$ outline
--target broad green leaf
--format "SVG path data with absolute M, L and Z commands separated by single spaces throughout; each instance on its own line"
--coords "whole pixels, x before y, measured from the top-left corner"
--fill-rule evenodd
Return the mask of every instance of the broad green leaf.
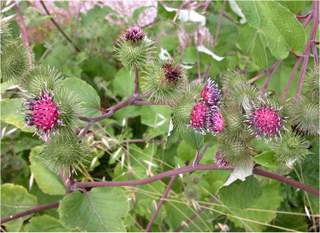
M 33 175 L 37 184 L 41 190 L 43 192 L 52 195 L 62 195 L 65 193 L 65 189 L 63 183 L 58 175 L 52 171 L 45 165 L 43 163 L 40 159 L 37 158 L 38 154 L 42 151 L 43 146 L 39 146 L 33 148 L 30 153 L 30 164 L 31 162 L 30 168 Z
M 237 208 L 241 209 L 245 207 L 249 207 L 253 205 L 258 198 L 262 195 L 262 190 L 257 180 L 257 179 L 252 176 L 250 176 L 244 181 L 236 181 L 230 185 L 226 187 L 221 188 L 219 192 L 219 195 L 222 202 L 226 205 L 231 208 Z M 234 194 L 238 193 L 238 195 Z
M 1 117 L 1 121 L 8 124 L 11 124 L 24 131 L 30 132 L 33 131 L 29 128 L 27 128 L 24 120 L 24 116 L 22 111 L 23 107 L 23 99 L 19 98 L 15 98 L 17 99 L 3 99 L 0 101 Z
M 247 25 L 239 28 L 239 42 L 238 42 L 243 52 L 247 53 L 260 68 L 264 68 L 270 66 L 272 58 L 264 39 L 264 35 L 249 25 Z
M 121 68 L 116 74 L 112 82 L 112 84 L 115 94 L 120 96 L 123 97 L 129 96 L 133 94 L 134 90 L 134 79 L 132 76 L 132 72 L 129 70 L 125 68 Z
M 154 128 L 156 131 L 154 136 L 156 136 L 155 134 L 165 134 L 168 132 L 170 120 L 171 112 L 172 112 L 170 108 L 166 106 L 144 106 L 140 108 L 141 119 L 141 123 L 150 127 Z
M 230 171 L 220 170 L 216 170 L 214 171 L 210 171 L 205 173 L 204 177 L 207 182 L 209 183 L 209 188 L 207 189 L 211 192 L 209 193 L 216 194 L 223 186 L 223 185 L 230 174 Z
M 41 216 L 33 217 L 29 222 L 24 228 L 25 231 L 28 232 L 65 232 L 70 231 L 57 219 L 48 215 L 43 215 Z
M 204 143 L 204 136 L 201 134 L 191 129 L 187 129 L 182 135 L 182 138 L 190 145 L 198 150 L 200 150 Z
M 194 159 L 196 151 L 196 149 L 191 145 L 185 141 L 181 141 L 183 142 L 180 142 L 177 149 L 177 153 L 178 157 L 185 161 L 192 161 Z
M 125 231 L 125 227 L 122 219 L 127 215 L 129 210 L 128 199 L 122 188 L 99 187 L 93 189 L 89 192 L 82 193 L 78 191 L 65 196 L 58 209 L 60 217 L 65 226 L 72 228 L 77 228 L 82 231 L 95 232 L 114 232 Z
M 275 57 L 279 59 L 283 59 L 287 57 L 291 49 L 296 53 L 301 54 L 303 50 L 305 43 L 305 32 L 301 23 L 296 19 L 295 14 L 279 3 L 274 1 L 255 1 L 251 2 L 245 1 L 239 1 L 238 3 L 240 7 L 243 11 L 248 20 L 249 24 L 256 28 L 257 31 L 263 33 L 264 37 L 266 38 L 266 42 L 271 52 Z
M 37 204 L 37 200 L 36 197 L 28 193 L 26 189 L 22 186 L 8 183 L 1 185 L 1 217 L 5 217 L 16 214 L 18 212 L 24 211 L 33 207 Z M 28 218 L 30 215 L 29 216 L 21 218 L 18 219 L 11 222 L 5 223 L 4 225 L 9 228 L 13 231 L 18 231 L 20 228 L 22 224 L 24 219 Z
M 250 202 L 241 209 L 237 208 L 231 208 L 231 211 L 234 217 L 230 216 L 230 220 L 234 222 L 237 226 L 242 227 L 246 229 L 246 231 L 261 232 L 271 220 L 275 218 L 277 213 L 277 210 L 283 198 L 280 193 L 280 184 L 277 182 L 268 180 L 265 185 L 259 187 L 262 193 L 259 197 L 255 199 L 254 203 Z M 243 194 L 237 190 L 237 197 L 242 198 Z M 250 189 L 254 192 L 257 192 L 251 189 L 257 188 L 258 187 L 253 187 Z M 288 231 L 284 229 L 277 229 L 281 231 Z
M 63 80 L 61 85 L 71 92 L 77 97 L 80 102 L 81 107 L 85 116 L 95 116 L 100 115 L 100 98 L 95 89 L 87 83 L 84 81 L 78 78 L 68 78 L 64 80 Z
M 260 154 L 254 157 L 253 160 L 257 163 L 265 167 L 273 169 L 277 168 L 278 165 L 277 160 L 277 159 L 274 152 L 272 151 L 265 151 Z

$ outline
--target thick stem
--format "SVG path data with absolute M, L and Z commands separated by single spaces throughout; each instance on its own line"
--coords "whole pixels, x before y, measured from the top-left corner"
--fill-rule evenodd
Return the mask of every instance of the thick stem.
M 181 168 L 177 168 L 161 173 L 157 175 L 142 179 L 135 180 L 121 181 L 112 181 L 90 182 L 75 182 L 72 188 L 74 190 L 86 188 L 99 187 L 110 186 L 108 187 L 121 186 L 134 186 L 148 184 L 164 178 L 178 175 L 195 171 L 206 170 L 232 170 L 232 168 L 220 168 L 214 164 L 200 164 L 196 166 L 186 166 Z M 290 178 L 285 177 L 274 173 L 265 171 L 259 168 L 254 168 L 253 173 L 257 175 L 270 178 L 292 186 L 313 194 L 320 197 L 320 191 L 315 188 L 308 185 L 303 184 Z
M 294 79 L 299 66 L 302 60 L 302 57 L 299 57 L 296 62 L 290 74 L 290 76 L 287 84 L 283 91 L 283 92 L 280 99 L 281 99 L 281 102 L 284 103 L 287 97 L 291 86 Z
M 276 62 L 267 70 L 266 71 L 268 77 L 265 81 L 263 86 L 261 90 L 261 95 L 264 95 L 266 92 L 269 86 L 270 82 L 272 78 L 272 75 L 281 63 L 282 61 L 280 60 Z
M 17 23 L 20 29 L 22 35 L 22 39 L 24 46 L 25 47 L 27 51 L 28 63 L 31 69 L 32 65 L 32 49 L 30 46 L 29 34 L 23 17 L 20 7 L 18 2 L 16 0 L 15 5 L 16 13 L 16 17 Z
M 28 210 L 16 213 L 16 214 L 8 216 L 8 217 L 1 218 L 1 226 L 4 223 L 17 219 L 21 217 L 24 217 L 32 214 L 35 213 L 45 210 L 49 209 L 56 208 L 59 206 L 59 202 L 56 202 L 54 203 L 42 205 L 39 205 L 32 208 Z
M 178 176 L 172 176 L 168 184 L 166 189 L 162 195 L 158 203 L 157 204 L 155 211 L 154 211 L 150 220 L 146 228 L 145 232 L 150 232 L 152 226 L 155 220 L 159 213 L 160 209 L 167 198 L 171 190 L 172 186 L 174 182 L 177 177 Z
M 75 44 L 71 39 L 63 30 L 53 17 L 52 17 L 43 0 L 40 0 L 40 3 L 48 16 L 50 16 L 50 20 L 55 26 L 62 35 L 74 48 L 77 52 L 80 52 L 81 51 Z
M 107 186 L 111 187 L 120 186 L 134 186 L 148 184 L 162 179 L 166 177 L 171 177 L 176 176 L 180 174 L 188 173 L 193 171 L 206 170 L 232 170 L 232 168 L 220 168 L 213 164 L 200 164 L 195 167 L 187 166 L 170 170 L 151 177 L 137 180 L 119 181 L 85 182 L 76 182 L 71 185 L 71 191 L 74 191 L 80 189 L 82 190 L 86 188 L 103 187 Z M 260 176 L 270 178 L 286 184 L 312 194 L 316 196 L 320 196 L 320 190 L 308 185 L 299 182 L 291 178 L 286 177 L 264 170 L 260 168 L 254 168 L 253 173 Z M 44 210 L 52 208 L 57 208 L 59 204 L 58 202 L 50 204 L 37 206 L 28 210 L 17 213 L 14 215 L 2 218 L 1 220 L 1 224 L 18 218 L 22 217 Z
M 312 9 L 313 25 L 312 29 L 310 33 L 310 37 L 304 52 L 303 55 L 304 59 L 302 65 L 300 74 L 298 82 L 298 86 L 297 88 L 295 97 L 297 101 L 300 98 L 304 81 L 309 61 L 311 50 L 313 44 L 316 36 L 319 23 L 319 2 L 318 0 L 314 0 L 313 3 Z
M 134 82 L 134 95 L 132 95 L 136 98 L 140 97 L 139 96 L 139 71 L 137 66 L 134 66 L 134 77 L 135 75 Z
M 317 189 L 308 185 L 301 183 L 291 178 L 285 177 L 278 174 L 263 170 L 264 169 L 258 168 L 254 168 L 253 173 L 254 171 L 254 174 L 270 178 L 281 182 L 302 190 L 309 193 L 313 194 L 316 196 L 320 196 L 320 190 Z

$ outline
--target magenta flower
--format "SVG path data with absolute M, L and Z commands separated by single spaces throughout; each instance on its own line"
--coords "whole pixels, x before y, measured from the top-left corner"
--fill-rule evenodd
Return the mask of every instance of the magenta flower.
M 215 134 L 221 133 L 224 129 L 224 119 L 220 111 L 217 107 L 213 106 L 215 107 L 211 107 L 207 118 L 207 130 L 212 133 Z
M 196 130 L 201 132 L 205 131 L 206 127 L 206 117 L 207 119 L 209 109 L 207 105 L 203 102 L 199 102 L 195 104 L 192 110 L 190 118 L 190 127 Z
M 25 118 L 26 124 L 29 126 L 35 126 L 45 141 L 51 132 L 57 125 L 61 124 L 61 121 L 59 119 L 59 111 L 56 103 L 54 102 L 53 97 L 49 92 L 43 92 L 40 96 L 30 99 L 24 103 L 25 104 L 27 111 Z
M 265 106 L 264 107 L 260 107 L 251 112 L 249 116 L 249 124 L 254 132 L 258 135 L 261 136 L 271 137 L 276 136 L 278 135 L 283 125 L 282 123 L 282 119 L 278 111 L 273 108 Z
M 136 26 L 134 26 L 130 28 L 126 30 L 126 31 L 124 35 L 125 40 L 128 41 L 135 42 L 142 41 L 144 39 L 145 35 L 145 34 L 140 27 Z
M 209 105 L 218 105 L 221 99 L 221 92 L 217 85 L 214 81 L 209 79 L 204 87 L 201 92 L 201 96 L 204 102 L 205 102 Z

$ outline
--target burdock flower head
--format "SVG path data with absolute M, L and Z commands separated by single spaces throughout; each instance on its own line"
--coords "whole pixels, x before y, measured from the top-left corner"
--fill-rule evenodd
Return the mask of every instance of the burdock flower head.
M 218 107 L 214 106 L 212 107 L 210 107 L 209 113 L 207 117 L 207 131 L 211 133 L 216 134 L 221 133 L 224 129 L 224 119 Z
M 209 109 L 209 108 L 204 102 L 200 101 L 201 102 L 196 103 L 193 108 L 190 117 L 190 124 L 189 122 L 190 127 L 197 131 L 204 133 L 206 129 L 206 123 L 208 115 Z
M 251 111 L 247 117 L 249 117 L 247 121 L 249 125 L 252 132 L 258 136 L 263 136 L 269 138 L 280 135 L 280 131 L 283 126 L 283 119 L 280 114 L 278 110 L 274 107 L 273 107 L 265 105 L 264 106 L 254 107 Z
M 126 41 L 130 41 L 135 43 L 141 41 L 145 38 L 145 34 L 141 28 L 137 26 L 133 26 L 133 27 L 128 28 L 124 34 L 124 37 Z
M 59 118 L 60 114 L 58 107 L 51 93 L 47 91 L 43 91 L 40 95 L 33 98 L 29 99 L 25 102 L 26 112 L 25 119 L 27 126 L 35 126 L 39 134 L 43 139 L 43 140 L 47 141 L 49 135 L 57 126 L 62 124 L 62 122 Z
M 167 63 L 163 65 L 162 68 L 164 72 L 166 81 L 171 84 L 176 85 L 180 78 L 181 79 L 182 77 L 182 71 L 180 66 L 174 66 L 174 65 L 170 63 Z
M 204 87 L 201 92 L 201 96 L 204 102 L 205 102 L 209 105 L 218 105 L 221 99 L 221 92 L 217 85 L 213 80 L 209 79 Z

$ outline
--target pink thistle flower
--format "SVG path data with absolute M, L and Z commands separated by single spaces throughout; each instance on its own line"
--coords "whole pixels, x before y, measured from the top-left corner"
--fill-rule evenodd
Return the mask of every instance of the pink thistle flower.
M 207 105 L 203 102 L 199 102 L 195 104 L 192 110 L 190 118 L 190 127 L 198 131 L 203 132 L 205 131 L 206 127 L 206 117 L 207 119 L 209 109 Z
M 219 109 L 215 106 L 213 106 L 212 108 L 211 106 L 207 119 L 207 130 L 212 133 L 215 134 L 221 133 L 224 129 L 224 119 Z
M 54 101 L 52 95 L 48 92 L 43 92 L 40 96 L 30 99 L 24 103 L 28 111 L 25 117 L 26 124 L 29 126 L 35 126 L 45 141 L 48 139 L 48 136 L 55 127 L 62 123 L 59 119 L 60 114 L 57 105 Z
M 164 71 L 166 80 L 170 83 L 176 85 L 178 81 L 181 77 L 182 74 L 180 66 L 174 66 L 170 63 L 167 63 L 163 65 L 162 68 Z
M 124 37 L 126 41 L 130 41 L 135 43 L 143 40 L 145 36 L 145 34 L 140 27 L 136 26 L 134 26 L 126 30 L 125 35 L 124 33 Z
M 204 87 L 201 92 L 201 96 L 204 101 L 209 105 L 218 105 L 221 99 L 221 92 L 217 85 L 214 81 L 209 79 Z
M 278 111 L 273 108 L 265 106 L 257 108 L 253 111 L 252 111 L 249 117 L 249 124 L 253 129 L 256 133 L 257 135 L 262 136 L 271 137 L 276 136 L 279 134 L 280 130 L 283 126 L 282 119 Z
M 229 162 L 224 159 L 221 152 L 219 150 L 217 153 L 216 151 L 215 160 L 216 164 L 219 168 L 223 168 L 230 167 L 230 166 Z

